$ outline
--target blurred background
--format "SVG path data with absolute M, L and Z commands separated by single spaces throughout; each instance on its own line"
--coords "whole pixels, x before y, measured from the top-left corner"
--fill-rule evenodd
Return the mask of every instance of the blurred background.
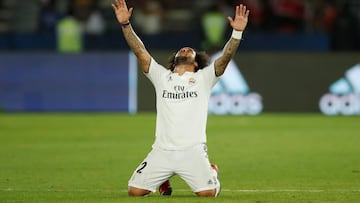
M 251 10 L 248 28 L 244 34 L 242 43 L 234 60 L 250 88 L 250 92 L 255 92 L 260 95 L 264 111 L 281 112 L 319 112 L 319 99 L 325 94 L 330 92 L 329 86 L 338 80 L 346 78 L 346 72 L 360 62 L 360 1 L 356 0 L 195 0 L 133 0 L 128 2 L 128 7 L 135 7 L 131 22 L 133 27 L 158 62 L 166 65 L 168 56 L 183 46 L 189 46 L 213 54 L 224 46 L 232 32 L 225 17 L 234 15 L 234 6 L 243 3 Z M 130 107 L 134 111 L 153 111 L 155 107 L 154 92 L 149 82 L 138 72 L 133 76 L 129 67 L 137 61 L 129 54 L 129 49 L 122 35 L 120 27 L 113 13 L 110 0 L 0 0 L 0 108 L 5 111 L 128 111 Z M 348 81 L 349 90 L 336 93 L 340 95 L 357 93 L 356 81 Z M 61 106 L 63 102 L 53 105 L 55 101 L 60 101 L 68 98 L 66 105 Z M 336 102 L 332 100 L 324 104 L 330 107 Z M 67 93 L 72 87 L 77 87 L 72 94 Z M 122 106 L 115 105 L 122 100 L 126 101 Z M 120 85 L 119 79 L 123 83 L 121 89 L 114 87 Z M 136 96 L 129 96 L 133 90 L 137 92 Z M 119 74 L 127 77 L 113 77 Z M 66 91 L 61 90 L 66 83 Z M 117 66 L 120 70 L 111 70 Z M 112 98 L 119 93 L 117 99 Z M 105 68 L 109 73 L 104 73 Z
M 178 41 L 184 41 L 199 49 L 205 48 L 206 32 L 210 31 L 206 22 L 206 18 L 212 18 L 212 26 L 223 26 L 228 29 L 227 21 L 217 21 L 216 16 L 233 16 L 234 6 L 244 2 L 251 11 L 249 25 L 247 30 L 249 37 L 255 35 L 257 40 L 262 40 L 263 44 L 254 42 L 246 44 L 244 48 L 254 50 L 275 50 L 281 48 L 293 50 L 321 50 L 325 51 L 360 50 L 359 36 L 360 12 L 360 2 L 356 0 L 217 0 L 200 0 L 196 1 L 186 0 L 181 1 L 169 0 L 133 0 L 128 2 L 128 7 L 134 7 L 135 11 L 131 22 L 139 34 L 149 38 L 147 47 L 157 49 L 178 49 Z M 0 0 L 0 50 L 56 50 L 56 37 L 58 24 L 69 16 L 73 17 L 83 29 L 84 51 L 97 50 L 114 50 L 127 49 L 122 39 L 119 26 L 114 16 L 111 6 L 112 0 L 30 0 L 26 1 L 14 0 Z M 320 42 L 315 44 L 310 40 L 301 46 L 294 46 L 299 44 L 291 41 L 286 45 L 278 45 L 274 42 L 270 43 L 266 41 L 272 39 L 281 44 L 282 34 L 295 35 L 294 40 L 304 37 L 316 37 Z

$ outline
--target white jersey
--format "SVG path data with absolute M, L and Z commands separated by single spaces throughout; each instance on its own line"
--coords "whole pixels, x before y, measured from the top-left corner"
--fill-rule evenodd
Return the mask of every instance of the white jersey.
M 174 73 L 160 65 L 152 58 L 149 71 L 146 75 L 154 85 L 156 93 L 156 104 L 157 112 L 155 140 L 152 148 L 159 148 L 167 150 L 181 150 L 202 143 L 206 143 L 206 128 L 209 98 L 212 88 L 220 78 L 215 75 L 214 63 L 196 72 L 185 72 L 181 77 L 178 73 Z

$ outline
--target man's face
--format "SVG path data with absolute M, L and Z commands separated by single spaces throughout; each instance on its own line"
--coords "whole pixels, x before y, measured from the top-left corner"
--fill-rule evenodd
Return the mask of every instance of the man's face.
M 195 50 L 189 47 L 184 47 L 179 50 L 175 56 L 175 65 L 186 64 L 194 64 L 195 62 L 196 53 Z
M 180 57 L 189 57 L 195 60 L 196 54 L 195 50 L 189 47 L 183 47 L 185 48 L 181 48 L 177 53 L 175 56 L 175 58 Z

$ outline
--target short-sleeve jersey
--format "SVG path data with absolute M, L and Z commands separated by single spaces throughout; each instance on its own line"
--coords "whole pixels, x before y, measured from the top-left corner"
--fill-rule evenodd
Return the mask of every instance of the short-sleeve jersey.
M 219 78 L 215 74 L 214 62 L 208 66 L 195 72 L 185 72 L 182 76 L 160 65 L 152 58 L 149 70 L 149 72 L 145 74 L 150 80 L 154 86 L 156 94 L 156 105 L 157 113 L 156 124 L 155 141 L 152 148 L 159 148 L 167 150 L 181 150 L 202 143 L 206 143 L 206 128 L 208 108 L 208 104 L 212 87 L 215 85 Z

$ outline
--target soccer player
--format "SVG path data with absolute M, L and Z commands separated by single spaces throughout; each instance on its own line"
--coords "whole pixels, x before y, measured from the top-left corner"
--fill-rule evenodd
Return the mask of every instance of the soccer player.
M 211 89 L 223 74 L 229 62 L 235 54 L 240 42 L 248 21 L 249 12 L 243 4 L 236 6 L 234 18 L 228 17 L 229 23 L 233 29 L 232 35 L 224 47 L 222 55 L 209 65 L 209 57 L 203 52 L 197 52 L 189 47 L 183 47 L 173 56 L 168 68 L 157 63 L 147 50 L 132 28 L 130 20 L 134 8 L 128 8 L 125 0 L 115 0 L 112 6 L 127 43 L 136 56 L 142 70 L 152 83 L 156 93 L 156 105 L 157 111 L 155 141 L 150 152 L 147 156 L 135 170 L 128 183 L 128 196 L 144 196 L 156 191 L 158 187 L 161 194 L 170 195 L 172 190 L 168 180 L 173 176 L 178 175 L 186 182 L 195 194 L 202 197 L 216 197 L 220 191 L 220 185 L 217 166 L 209 162 L 206 144 L 206 129 L 208 105 Z

